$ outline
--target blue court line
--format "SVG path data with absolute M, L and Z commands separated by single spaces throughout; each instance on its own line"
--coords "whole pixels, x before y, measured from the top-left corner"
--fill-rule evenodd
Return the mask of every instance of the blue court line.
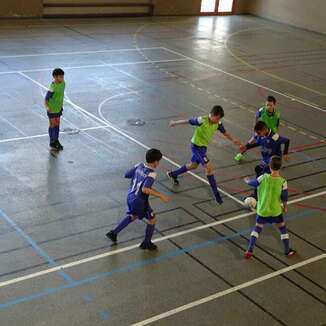
M 105 310 L 101 310 L 99 313 L 101 320 L 104 321 L 108 320 L 110 316 L 109 312 Z
M 56 262 L 40 247 L 38 245 L 31 237 L 27 234 L 9 217 L 5 213 L 5 212 L 0 209 L 0 218 L 1 218 L 8 224 L 23 238 L 28 242 L 38 255 L 48 262 L 49 266 L 53 267 L 57 266 Z M 58 274 L 63 277 L 65 281 L 69 282 L 73 281 L 72 279 L 68 274 L 63 271 L 58 271 Z
M 177 249 L 166 253 L 161 256 L 139 261 L 128 264 L 122 267 L 116 268 L 108 272 L 96 273 L 87 277 L 77 281 L 73 280 L 72 282 L 53 288 L 48 288 L 36 293 L 30 295 L 18 297 L 16 298 L 0 304 L 0 310 L 2 310 L 18 304 L 32 301 L 49 296 L 50 295 L 56 294 L 64 290 L 78 287 L 84 285 L 91 284 L 120 273 L 125 273 L 134 271 L 146 266 L 163 262 L 182 255 L 186 253 L 189 253 L 195 250 L 205 248 L 223 243 L 228 240 L 230 240 L 250 233 L 252 228 L 247 228 L 231 235 L 217 238 L 192 245 L 181 249 Z M 294 220 L 319 213 L 317 210 L 306 210 L 296 214 L 294 214 L 286 219 L 285 221 Z

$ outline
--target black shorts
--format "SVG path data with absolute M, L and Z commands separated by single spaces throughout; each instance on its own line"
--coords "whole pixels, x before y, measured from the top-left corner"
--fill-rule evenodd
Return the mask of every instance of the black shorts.
M 48 111 L 47 112 L 48 118 L 50 119 L 54 118 L 58 118 L 62 116 L 63 110 L 62 108 L 61 111 L 56 113 L 52 113 Z

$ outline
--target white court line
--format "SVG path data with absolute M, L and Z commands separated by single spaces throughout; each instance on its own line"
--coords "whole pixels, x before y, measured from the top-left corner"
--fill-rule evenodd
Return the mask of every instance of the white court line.
M 231 77 L 261 88 L 270 91 L 287 98 L 293 100 L 293 96 L 290 96 L 284 93 L 280 92 L 268 87 L 249 80 L 237 75 L 230 73 L 219 68 L 206 63 L 200 61 L 191 57 L 185 55 L 177 51 L 175 51 L 165 47 L 161 48 L 169 52 L 178 55 L 186 59 L 190 60 L 199 64 L 203 66 L 205 66 L 214 70 L 222 73 Z M 322 112 L 326 113 L 326 110 L 321 108 L 320 107 L 307 102 L 303 99 L 296 96 L 295 100 L 300 103 L 313 108 Z
M 118 52 L 122 52 L 137 51 L 137 49 L 133 48 L 127 48 L 123 49 L 108 49 L 104 50 L 84 51 L 80 51 L 64 52 L 44 53 L 25 54 L 15 55 L 4 55 L 0 56 L 0 59 L 11 58 L 20 58 L 29 57 L 50 56 L 68 55 L 91 54 L 103 53 Z M 162 51 L 162 47 L 149 47 L 147 48 L 141 48 L 141 50 L 156 50 L 161 49 Z
M 22 137 L 9 138 L 0 140 L 0 143 L 6 143 L 20 141 L 24 140 L 28 140 L 38 138 L 48 137 L 48 134 L 37 134 L 39 135 L 34 135 Z M 91 127 L 79 129 L 81 131 L 86 131 L 99 129 L 103 129 L 110 128 L 107 126 L 94 126 L 96 127 Z M 60 134 L 70 134 L 70 132 L 68 131 L 60 131 Z
M 171 316 L 198 306 L 225 296 L 232 293 L 236 292 L 249 287 L 263 282 L 304 266 L 311 264 L 326 258 L 326 253 L 319 255 L 287 267 L 283 268 L 279 270 L 262 276 L 249 281 L 211 295 L 178 307 L 147 319 L 137 323 L 132 324 L 131 326 L 144 326 Z M 173 323 L 171 320 L 169 324 Z
M 162 63 L 183 62 L 189 61 L 189 59 L 188 59 L 182 58 L 184 59 L 169 59 L 165 60 L 147 61 L 123 62 L 119 63 L 105 64 L 82 65 L 80 66 L 64 66 L 61 68 L 65 70 L 78 69 L 96 68 L 105 67 L 113 67 L 117 66 L 136 65 L 143 64 Z M 15 74 L 24 73 L 36 72 L 51 71 L 53 70 L 53 67 L 49 68 L 45 68 L 33 69 L 21 70 L 1 71 L 0 74 L 1 75 Z
M 0 288 L 8 286 L 14 284 L 20 283 L 26 280 L 33 279 L 42 276 L 50 274 L 58 271 L 63 270 L 101 259 L 111 256 L 130 251 L 139 247 L 139 244 L 135 244 L 119 249 L 106 252 L 93 256 L 57 266 L 44 270 L 8 280 L 6 281 L 0 282 Z M 242 214 L 222 220 L 202 225 L 182 231 L 174 233 L 154 239 L 153 242 L 156 243 L 171 239 L 202 230 L 213 227 L 218 225 L 235 221 L 255 214 L 255 212 L 250 212 Z M 326 195 L 326 191 L 325 191 L 307 196 L 289 201 L 289 205 L 304 201 L 321 196 Z
M 10 280 L 0 283 L 0 287 L 24 281 L 24 280 L 34 278 L 43 275 L 47 274 L 52 273 L 60 269 L 68 268 L 116 254 L 134 249 L 140 245 L 132 245 L 132 246 L 119 249 L 115 251 L 108 252 L 95 256 L 90 257 L 77 261 L 63 265 L 54 267 L 50 269 Z M 106 122 L 99 118 L 95 115 L 75 104 L 71 101 L 66 99 L 64 100 L 77 110 L 82 112 L 82 113 L 86 114 L 105 125 L 119 134 L 124 137 L 144 148 L 149 150 L 149 147 L 124 132 L 110 123 Z M 197 231 L 198 230 L 208 228 L 212 226 L 224 223 L 246 217 L 255 213 L 250 211 L 250 213 L 246 213 L 223 221 L 219 221 L 201 226 L 195 228 L 180 232 L 156 239 L 153 241 L 157 242 L 161 241 L 185 234 Z M 289 204 L 297 202 L 324 195 L 326 194 L 326 191 L 324 191 L 319 193 L 308 196 L 289 202 Z M 19 74 L 25 78 L 44 89 L 48 88 L 32 78 L 21 72 Z M 242 201 L 224 191 L 225 190 L 220 189 L 220 191 L 237 202 L 243 205 Z M 195 174 L 190 172 L 189 174 L 207 184 L 208 184 L 208 181 L 201 177 Z M 167 161 L 176 166 L 179 167 L 180 165 L 168 158 L 164 156 L 163 158 Z
M 111 122 L 105 121 L 97 116 L 86 110 L 69 100 L 65 98 L 65 102 L 69 103 L 72 107 L 81 113 L 87 115 L 91 117 L 95 120 L 108 127 L 108 128 L 113 130 L 120 135 L 125 138 L 137 144 L 143 148 L 149 151 L 150 147 L 139 141 L 112 124 Z M 17 72 L 22 76 L 42 88 L 47 90 L 48 88 L 43 85 L 29 76 L 22 72 Z M 243 202 L 237 198 L 220 188 L 218 188 L 221 193 L 230 198 L 238 203 L 242 206 L 244 206 Z M 205 179 L 194 173 L 189 171 L 188 174 L 208 185 L 210 183 Z M 169 158 L 163 155 L 163 159 L 178 168 L 182 167 L 177 163 Z

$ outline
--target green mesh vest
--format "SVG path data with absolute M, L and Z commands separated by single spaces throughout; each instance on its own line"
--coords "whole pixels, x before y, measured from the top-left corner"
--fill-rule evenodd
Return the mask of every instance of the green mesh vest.
M 65 82 L 60 83 L 56 83 L 52 82 L 49 88 L 49 91 L 53 93 L 53 96 L 49 99 L 48 104 L 49 107 L 51 111 L 51 113 L 59 113 L 61 110 L 63 106 L 64 99 L 65 83 Z
M 219 131 L 220 124 L 214 124 L 209 122 L 209 117 L 207 116 L 199 117 L 201 125 L 195 127 L 195 130 L 192 138 L 191 141 L 194 145 L 204 147 L 208 147 L 209 142 L 216 132 L 218 129 Z
M 257 214 L 262 217 L 274 217 L 278 216 L 282 214 L 281 197 L 283 186 L 286 181 L 283 177 L 273 177 L 269 174 L 265 174 L 258 178 L 260 183 L 257 189 L 258 193 Z
M 278 124 L 280 117 L 280 112 L 277 110 L 275 110 L 273 115 L 269 115 L 267 110 L 266 107 L 262 107 L 260 110 L 261 116 L 259 119 L 259 120 L 264 122 L 267 126 L 270 129 L 274 132 L 277 132 L 278 130 Z

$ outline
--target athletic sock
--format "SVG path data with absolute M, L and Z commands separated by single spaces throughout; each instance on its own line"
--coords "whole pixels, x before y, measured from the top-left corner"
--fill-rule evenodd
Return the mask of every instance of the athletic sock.
M 282 227 L 280 227 L 279 230 L 281 234 L 281 239 L 283 243 L 284 247 L 284 251 L 286 255 L 289 251 L 289 235 L 286 227 L 284 226 Z
M 126 216 L 118 225 L 113 231 L 116 235 L 117 234 L 120 232 L 129 225 L 132 221 L 132 220 L 131 216 Z
M 208 175 L 207 178 L 209 182 L 211 188 L 216 199 L 219 203 L 222 202 L 222 199 L 218 190 L 217 187 L 216 181 L 214 175 Z
M 155 229 L 155 225 L 151 224 L 147 224 L 145 235 L 145 237 L 144 242 L 146 243 L 150 243 Z
M 50 144 L 53 144 L 55 142 L 54 133 L 54 129 L 53 127 L 49 127 L 48 132 L 50 140 Z
M 183 166 L 176 170 L 171 172 L 172 177 L 176 178 L 180 175 L 186 173 L 188 170 L 186 166 L 187 165 L 183 165 Z
M 253 229 L 251 233 L 250 240 L 248 248 L 248 251 L 253 252 L 256 242 L 259 237 L 260 232 L 261 234 L 262 229 L 261 227 L 256 225 Z

